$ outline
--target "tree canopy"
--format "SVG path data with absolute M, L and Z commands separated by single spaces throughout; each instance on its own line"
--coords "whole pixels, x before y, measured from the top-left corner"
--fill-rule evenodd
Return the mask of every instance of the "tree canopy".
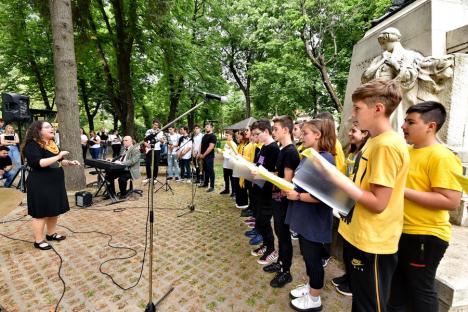
M 182 123 L 190 126 L 208 120 L 215 121 L 221 127 L 249 117 L 270 117 L 287 113 L 295 117 L 323 110 L 339 113 L 342 105 L 353 46 L 370 26 L 370 21 L 382 14 L 391 1 L 341 0 L 337 1 L 309 0 L 280 1 L 276 0 L 253 1 L 241 0 L 72 0 L 72 7 L 80 114 L 80 123 L 86 129 L 118 127 L 123 133 L 140 135 L 156 116 L 164 124 L 204 100 L 198 91 L 230 95 L 230 103 L 223 104 L 211 101 L 186 118 Z M 0 2 L 0 87 L 2 91 L 21 93 L 30 96 L 34 108 L 55 109 L 53 46 L 49 2 L 37 0 L 10 0 Z

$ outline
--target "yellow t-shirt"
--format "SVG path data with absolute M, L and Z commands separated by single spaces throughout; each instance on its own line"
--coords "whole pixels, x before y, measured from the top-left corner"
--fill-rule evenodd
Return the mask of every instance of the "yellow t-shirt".
M 433 188 L 441 188 L 453 190 L 461 192 L 461 186 L 451 172 L 462 174 L 462 168 L 460 159 L 453 154 L 449 149 L 439 143 L 428 147 L 416 149 L 409 147 L 410 161 L 410 166 L 407 180 L 406 187 L 414 190 L 426 192 L 431 192 Z M 449 212 L 446 210 L 438 210 L 428 209 L 411 201 L 405 199 L 404 204 L 404 218 L 403 233 L 425 235 L 432 235 L 449 242 L 451 234 L 451 226 L 449 222 Z
M 340 220 L 339 232 L 350 244 L 365 252 L 375 254 L 392 254 L 397 252 L 399 239 L 401 235 L 403 226 L 403 213 L 404 191 L 409 165 L 409 154 L 405 141 L 395 131 L 388 131 L 368 140 L 362 150 L 363 152 L 356 175 L 355 184 L 364 190 L 370 191 L 370 184 L 379 185 L 392 188 L 392 193 L 386 209 L 379 214 L 370 211 L 359 203 L 355 206 L 351 222 L 347 224 Z
M 346 174 L 346 162 L 345 157 L 342 146 L 339 140 L 337 138 L 336 141 L 335 146 L 336 154 L 334 157 L 335 162 L 336 166 L 337 169 L 344 174 Z

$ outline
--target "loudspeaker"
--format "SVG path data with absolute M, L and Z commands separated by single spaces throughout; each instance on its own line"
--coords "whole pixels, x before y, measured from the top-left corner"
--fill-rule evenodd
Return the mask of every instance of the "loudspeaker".
M 82 207 L 82 208 L 91 206 L 92 204 L 92 195 L 90 192 L 84 191 L 79 191 L 81 192 L 76 192 L 75 195 L 76 206 L 78 207 Z
M 12 93 L 2 93 L 2 103 L 3 101 L 2 110 L 2 116 L 6 123 L 14 121 L 30 121 L 31 115 L 29 109 L 29 98 L 28 96 Z

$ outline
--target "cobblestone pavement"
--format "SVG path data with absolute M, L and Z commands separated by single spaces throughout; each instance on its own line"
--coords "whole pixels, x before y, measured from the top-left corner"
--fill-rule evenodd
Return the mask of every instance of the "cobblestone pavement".
M 305 281 L 305 269 L 298 247 L 298 242 L 294 242 L 294 255 L 292 271 L 294 281 L 281 289 L 273 289 L 268 285 L 272 275 L 263 272 L 250 253 L 251 247 L 243 233 L 247 230 L 231 198 L 218 194 L 222 186 L 217 186 L 217 192 L 206 193 L 204 189 L 196 191 L 196 208 L 208 210 L 209 214 L 193 213 L 177 218 L 190 201 L 191 184 L 172 182 L 175 194 L 161 190 L 155 196 L 155 232 L 153 278 L 153 302 L 157 301 L 167 290 L 174 286 L 173 291 L 159 307 L 159 311 L 290 311 L 288 293 L 292 287 Z M 106 207 L 104 202 L 97 202 L 89 209 L 74 208 L 59 219 L 59 224 L 70 228 L 59 227 L 59 232 L 68 236 L 65 241 L 54 243 L 54 247 L 63 260 L 61 274 L 66 284 L 65 292 L 58 311 L 143 311 L 148 301 L 148 257 L 146 257 L 142 278 L 134 288 L 125 291 L 114 285 L 109 277 L 100 273 L 99 269 L 103 261 L 102 269 L 124 288 L 134 286 L 139 277 L 145 244 L 145 224 L 147 216 L 147 193 L 145 189 L 144 196 Z M 53 311 L 63 291 L 63 284 L 57 274 L 60 262 L 59 257 L 52 251 L 42 251 L 33 248 L 32 244 L 0 237 L 0 305 L 7 311 Z M 349 311 L 351 300 L 338 294 L 330 283 L 330 279 L 342 273 L 341 264 L 332 259 L 326 270 L 326 284 L 322 297 L 324 311 Z M 22 221 L 0 224 L 0 233 L 20 239 L 32 241 L 29 217 L 25 217 Z M 112 235 L 111 245 L 136 249 L 137 255 L 128 259 L 108 260 L 119 257 L 123 258 L 133 255 L 132 250 L 111 248 L 107 244 L 110 237 L 96 232 L 98 231 Z M 11 220 L 25 215 L 26 208 L 23 204 L 0 221 Z

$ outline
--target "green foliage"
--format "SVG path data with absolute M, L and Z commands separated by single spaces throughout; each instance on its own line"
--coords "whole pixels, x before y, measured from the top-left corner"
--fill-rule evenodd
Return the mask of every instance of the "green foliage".
M 134 105 L 136 133 L 141 132 L 156 117 L 165 122 L 189 109 L 202 100 L 196 90 L 232 95 L 230 103 L 222 104 L 212 101 L 181 121 L 180 124 L 202 124 L 204 120 L 215 120 L 219 128 L 245 118 L 248 109 L 246 103 L 250 103 L 253 117 L 271 116 L 278 114 L 288 114 L 296 117 L 303 114 L 313 115 L 319 110 L 334 110 L 334 105 L 323 85 L 322 78 L 307 56 L 299 32 L 305 27 L 316 32 L 325 26 L 333 29 L 337 44 L 337 52 L 333 61 L 328 66 L 331 81 L 340 99 L 343 100 L 353 46 L 368 28 L 371 20 L 381 15 L 392 1 L 341 0 L 337 1 L 309 0 L 282 1 L 278 0 L 251 1 L 243 0 L 192 0 L 168 1 L 122 0 L 126 40 L 132 40 L 130 55 L 130 72 L 127 87 L 131 88 Z M 122 78 L 119 73 L 118 53 L 123 52 L 119 43 L 121 34 L 117 32 L 113 1 L 89 0 L 74 0 L 75 48 L 78 72 L 82 124 L 88 129 L 89 119 L 95 119 L 97 128 L 103 125 L 112 128 L 114 119 L 119 115 L 115 104 L 122 100 Z M 43 108 L 52 106 L 54 97 L 51 30 L 47 1 L 8 0 L 0 2 L 0 89 L 29 94 L 35 106 Z M 324 56 L 331 57 L 334 53 L 333 39 L 324 35 L 320 42 Z M 125 122 L 123 116 L 118 120 Z

